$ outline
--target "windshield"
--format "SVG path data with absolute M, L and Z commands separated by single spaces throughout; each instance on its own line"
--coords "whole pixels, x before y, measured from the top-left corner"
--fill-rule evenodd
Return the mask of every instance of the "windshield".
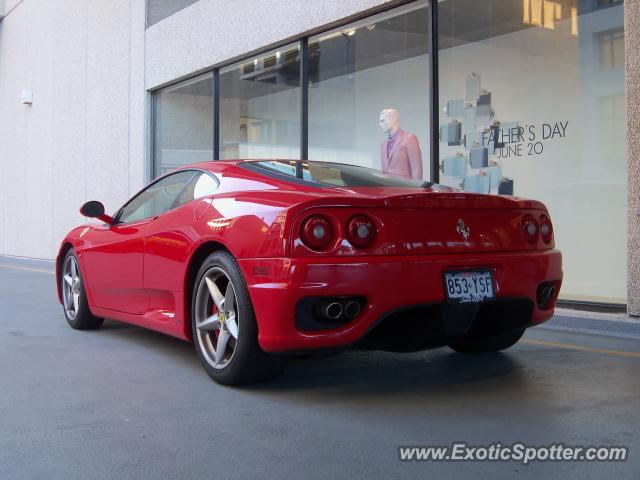
M 432 182 L 406 178 L 389 175 L 377 170 L 359 166 L 327 162 L 311 162 L 295 160 L 267 160 L 263 161 L 248 161 L 240 164 L 246 168 L 268 176 L 319 187 L 390 187 L 413 188 L 428 188 L 434 186 Z

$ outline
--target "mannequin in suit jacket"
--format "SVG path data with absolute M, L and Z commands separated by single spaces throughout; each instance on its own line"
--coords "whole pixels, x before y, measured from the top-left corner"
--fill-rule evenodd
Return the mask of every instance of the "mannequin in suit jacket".
M 422 157 L 418 139 L 415 135 L 404 131 L 400 127 L 400 122 L 399 113 L 394 109 L 385 109 L 380 113 L 379 124 L 380 128 L 387 134 L 387 138 L 381 145 L 381 157 L 382 171 L 391 175 L 423 180 L 423 170 Z

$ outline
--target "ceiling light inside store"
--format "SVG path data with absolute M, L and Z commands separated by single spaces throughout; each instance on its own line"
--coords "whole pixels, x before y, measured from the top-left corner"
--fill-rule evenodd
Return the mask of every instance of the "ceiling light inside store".
M 550 29 L 555 29 L 555 21 L 560 21 L 562 18 L 562 7 L 558 2 L 544 1 L 544 27 Z
M 563 5 L 560 1 L 546 0 L 523 0 L 523 24 L 543 27 L 551 30 L 555 29 L 557 24 L 561 25 L 561 21 L 570 19 L 571 23 L 571 35 L 578 35 L 577 11 L 577 7 L 570 7 L 570 18 L 568 15 L 568 10 L 564 11 L 565 16 L 563 19 Z
M 524 10 L 525 14 L 524 23 L 533 25 L 538 26 L 542 26 L 542 0 L 523 0 L 524 6 Z
M 579 34 L 578 27 L 577 8 L 572 6 L 571 11 L 571 31 L 572 35 L 576 35 L 577 36 Z

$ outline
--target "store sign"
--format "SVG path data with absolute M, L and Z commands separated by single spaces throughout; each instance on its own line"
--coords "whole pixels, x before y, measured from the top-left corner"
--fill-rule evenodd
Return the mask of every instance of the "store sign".
M 566 138 L 569 120 L 550 123 L 534 124 L 514 127 L 507 129 L 493 129 L 489 131 L 487 141 L 498 145 L 496 151 L 496 159 L 533 156 L 543 154 L 547 142 Z M 497 132 L 497 139 L 494 132 Z
M 482 88 L 480 74 L 472 72 L 465 79 L 465 87 L 464 98 L 455 98 L 447 101 L 443 109 L 448 119 L 440 125 L 441 152 L 446 152 L 441 160 L 440 168 L 446 183 L 476 193 L 492 193 L 514 195 L 515 187 L 513 177 L 505 175 L 507 163 L 502 160 L 532 159 L 544 154 L 549 143 L 561 141 L 567 137 L 569 120 L 524 123 L 519 121 L 497 119 L 493 107 L 493 93 Z

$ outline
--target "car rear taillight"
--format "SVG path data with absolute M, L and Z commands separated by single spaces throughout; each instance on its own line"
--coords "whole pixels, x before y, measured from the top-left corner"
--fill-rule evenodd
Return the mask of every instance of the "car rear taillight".
M 304 220 L 301 226 L 300 236 L 303 243 L 309 248 L 315 250 L 323 250 L 330 244 L 334 237 L 333 228 L 330 221 L 326 217 L 319 215 L 312 215 Z
M 542 214 L 539 219 L 541 236 L 544 242 L 548 244 L 552 243 L 553 237 L 553 228 L 550 219 L 546 214 Z
M 367 215 L 355 215 L 348 220 L 347 225 L 347 236 L 349 241 L 354 247 L 361 248 L 365 248 L 372 244 L 376 235 L 376 230 L 374 222 Z
M 528 242 L 532 244 L 536 243 L 538 240 L 540 231 L 539 225 L 535 218 L 529 214 L 525 214 L 522 219 L 522 230 L 525 237 Z

